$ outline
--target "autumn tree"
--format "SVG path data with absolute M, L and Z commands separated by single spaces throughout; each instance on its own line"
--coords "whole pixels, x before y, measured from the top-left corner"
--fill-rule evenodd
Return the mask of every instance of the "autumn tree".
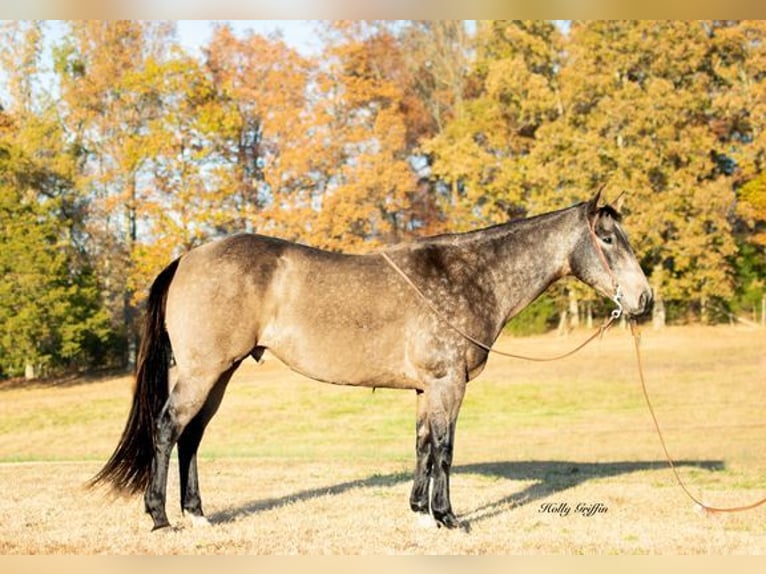
M 472 65 L 472 53 L 474 46 L 474 35 L 469 32 L 465 21 L 453 20 L 413 21 L 406 24 L 397 24 L 392 31 L 398 34 L 399 76 L 405 89 L 403 105 L 405 110 L 409 145 L 416 149 L 421 142 L 440 133 L 450 121 L 463 111 L 463 99 L 468 86 L 468 73 Z
M 277 35 L 235 34 L 230 26 L 217 25 L 201 56 L 185 53 L 176 42 L 173 24 L 157 22 L 57 22 L 52 62 L 46 66 L 46 24 L 8 21 L 0 26 L 4 50 L 0 55 L 4 87 L 0 126 L 0 265 L 4 271 L 0 302 L 0 369 L 16 373 L 28 366 L 79 365 L 107 360 L 118 334 L 136 341 L 135 315 L 154 276 L 169 260 L 212 238 L 240 231 L 262 232 L 335 250 L 367 251 L 373 246 L 446 230 L 458 231 L 560 208 L 589 197 L 601 186 L 610 200 L 621 193 L 633 244 L 670 320 L 722 319 L 715 309 L 764 314 L 766 259 L 766 130 L 766 25 L 759 21 L 573 21 L 564 26 L 546 21 L 386 21 L 317 23 L 325 47 L 317 57 L 303 57 Z M 556 308 L 578 311 L 604 304 L 591 291 L 571 282 L 535 307 L 529 323 L 549 327 Z
M 705 23 L 710 45 L 710 71 L 712 79 L 713 111 L 711 125 L 717 137 L 716 157 L 722 167 L 732 173 L 737 197 L 737 206 L 735 214 L 735 236 L 739 247 L 734 263 L 737 274 L 737 299 L 733 305 L 735 309 L 751 311 L 755 319 L 760 306 L 761 320 L 766 325 L 766 171 L 766 77 L 763 72 L 766 66 L 766 24 L 762 21 L 713 21 Z
M 572 22 L 566 35 L 549 22 L 487 22 L 478 27 L 477 57 L 461 113 L 423 147 L 434 156 L 434 172 L 451 188 L 447 210 L 458 228 L 561 207 L 586 198 L 603 185 L 609 198 L 626 191 L 625 206 L 637 251 L 653 281 L 659 302 L 667 299 L 677 317 L 701 312 L 706 318 L 710 302 L 728 300 L 733 294 L 734 272 L 730 261 L 736 250 L 731 228 L 738 171 L 754 183 L 740 188 L 740 211 L 750 209 L 751 190 L 757 190 L 762 152 L 756 142 L 760 135 L 754 126 L 762 126 L 759 65 L 763 44 L 758 25 L 693 22 Z M 717 42 L 715 33 L 727 36 Z
M 42 40 L 43 27 L 39 24 L 10 22 L 0 28 L 3 44 L 9 47 L 0 58 L 0 65 L 7 79 L 8 108 L 0 111 L 0 374 L 35 376 L 53 373 L 62 368 L 91 366 L 110 362 L 113 336 L 100 296 L 98 281 L 84 252 L 84 205 L 73 183 L 76 169 L 76 152 L 68 143 L 52 102 L 40 88 Z
M 226 25 L 215 28 L 213 39 L 206 49 L 205 71 L 215 96 L 202 111 L 206 115 L 207 140 L 220 162 L 212 172 L 229 214 L 228 230 L 255 230 L 294 239 L 305 237 L 306 215 L 314 201 L 315 167 L 320 140 L 317 136 L 317 122 L 308 104 L 312 62 L 287 46 L 281 38 L 248 33 L 240 40 Z
M 378 24 L 397 38 L 395 50 L 380 51 L 375 54 L 385 60 L 378 65 L 390 70 L 388 77 L 396 83 L 403 97 L 399 105 L 406 128 L 407 153 L 418 180 L 417 186 L 411 195 L 408 224 L 413 233 L 424 235 L 448 231 L 452 225 L 444 208 L 449 189 L 433 170 L 434 156 L 421 146 L 443 132 L 464 110 L 463 99 L 468 89 L 475 35 L 470 32 L 466 21 L 448 20 L 383 23 Z
M 732 292 L 732 273 L 727 259 L 734 251 L 728 214 L 733 204 L 730 179 L 715 159 L 716 138 L 708 123 L 712 104 L 710 88 L 708 44 L 705 29 L 699 22 L 573 22 L 555 80 L 554 114 L 536 131 L 535 142 L 521 167 L 528 205 L 535 213 L 583 199 L 603 185 L 609 197 L 626 191 L 625 205 L 635 246 L 647 272 L 651 274 L 659 309 L 664 300 L 692 305 L 688 309 L 700 311 L 713 298 L 728 298 Z
M 700 22 L 585 22 L 572 24 L 567 60 L 561 74 L 564 115 L 551 126 L 537 160 L 539 181 L 554 188 L 591 189 L 604 184 L 614 194 L 626 191 L 625 209 L 629 216 L 634 244 L 653 283 L 659 310 L 665 299 L 677 307 L 677 313 L 703 311 L 711 300 L 732 295 L 732 272 L 727 260 L 735 250 L 728 217 L 733 205 L 732 182 L 724 167 L 716 160 L 718 144 L 709 123 L 713 103 L 709 70 L 709 45 L 705 28 Z
M 139 188 L 136 230 L 140 230 L 131 241 L 132 246 L 129 252 L 130 266 L 126 280 L 135 305 L 141 305 L 146 295 L 147 289 L 158 272 L 173 259 L 213 236 L 217 226 L 230 219 L 230 215 L 225 215 L 220 194 L 209 181 L 206 173 L 214 154 L 207 138 L 207 123 L 213 121 L 209 107 L 215 108 L 213 91 L 200 63 L 176 50 L 169 59 L 161 64 L 161 71 L 154 79 L 154 88 L 162 95 L 161 112 L 151 124 L 152 156 L 146 158 L 142 172 L 143 185 Z
M 524 179 L 526 159 L 535 145 L 537 131 L 552 120 L 559 112 L 557 68 L 561 50 L 561 33 L 553 23 L 540 21 L 496 21 L 479 23 L 476 42 L 476 59 L 472 75 L 467 81 L 466 97 L 460 101 L 453 120 L 433 139 L 423 144 L 423 148 L 432 155 L 434 176 L 450 188 L 446 206 L 453 228 L 464 229 L 474 227 L 480 222 L 500 222 L 512 215 L 518 216 L 529 212 Z
M 100 275 L 104 281 L 115 325 L 124 325 L 131 345 L 130 360 L 134 359 L 137 334 L 135 326 L 136 314 L 130 277 L 133 251 L 136 246 L 143 195 L 151 192 L 149 177 L 152 159 L 157 155 L 160 143 L 154 128 L 162 116 L 164 94 L 160 90 L 165 71 L 162 65 L 172 30 L 167 24 L 130 21 L 77 21 L 69 24 L 69 33 L 56 49 L 55 64 L 60 84 L 62 115 L 72 145 L 77 148 L 81 162 L 77 185 L 89 195 L 89 233 L 94 239 L 90 247 Z
M 385 65 L 385 52 L 397 50 L 395 39 L 389 32 L 358 22 L 331 23 L 325 31 L 327 44 L 324 61 L 317 77 L 317 88 L 312 100 L 313 117 L 317 120 L 315 136 L 320 145 L 317 149 L 316 188 L 321 192 L 315 197 L 314 207 L 317 212 L 308 232 L 313 242 L 326 248 L 360 250 L 363 244 L 394 240 L 398 233 L 406 225 L 400 220 L 406 217 L 409 195 L 415 188 L 414 176 L 408 162 L 406 139 L 407 134 L 401 106 L 402 92 Z
M 322 155 L 316 151 L 321 147 L 308 101 L 310 86 L 309 61 L 290 48 L 279 38 L 247 33 L 241 38 L 234 35 L 229 26 L 219 25 L 213 31 L 213 37 L 200 61 L 175 49 L 164 63 L 154 88 L 163 94 L 162 115 L 153 125 L 153 138 L 157 141 L 156 156 L 151 161 L 152 192 L 142 199 L 145 235 L 138 238 L 133 255 L 136 284 L 148 284 L 156 273 L 173 257 L 212 238 L 243 231 L 266 233 L 294 240 L 306 240 L 315 198 L 317 171 L 314 166 Z

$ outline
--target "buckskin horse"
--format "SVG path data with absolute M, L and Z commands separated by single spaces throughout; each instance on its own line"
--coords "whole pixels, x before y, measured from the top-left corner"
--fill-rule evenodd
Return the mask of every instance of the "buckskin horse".
M 197 472 L 197 450 L 207 425 L 218 409 L 230 378 L 245 357 L 259 359 L 267 350 L 300 374 L 332 384 L 414 390 L 417 396 L 415 473 L 409 504 L 414 512 L 428 514 L 441 526 L 458 527 L 448 491 L 456 421 L 467 383 L 483 371 L 490 347 L 506 323 L 558 279 L 571 274 L 618 304 L 630 316 L 642 315 L 651 305 L 652 291 L 620 225 L 620 214 L 610 205 L 599 205 L 600 191 L 589 200 L 557 211 L 465 233 L 439 235 L 361 255 L 334 253 L 262 235 L 238 234 L 194 248 L 161 270 L 150 288 L 136 372 L 135 390 L 127 423 L 113 455 L 90 483 L 107 482 L 117 491 L 134 494 L 144 490 L 145 509 L 158 529 L 169 525 L 165 509 L 167 474 L 172 449 L 177 443 L 182 511 L 204 522 Z M 169 366 L 174 358 L 177 373 L 170 381 Z

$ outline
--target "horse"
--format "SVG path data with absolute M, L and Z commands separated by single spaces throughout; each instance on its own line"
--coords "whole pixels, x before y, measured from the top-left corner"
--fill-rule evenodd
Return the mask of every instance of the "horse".
M 487 362 L 489 346 L 496 340 L 505 324 L 557 280 L 571 274 L 606 297 L 614 298 L 629 317 L 641 316 L 650 308 L 653 293 L 620 224 L 622 215 L 609 204 L 600 205 L 600 190 L 591 199 L 560 210 L 471 231 L 428 237 L 358 255 L 333 252 L 258 234 L 235 234 L 193 248 L 161 270 L 150 287 L 136 369 L 134 394 L 128 418 L 114 453 L 89 484 L 107 483 L 121 494 L 139 494 L 143 489 L 145 510 L 153 519 L 153 530 L 169 526 L 165 508 L 168 466 L 173 448 L 177 445 L 182 513 L 204 523 L 197 471 L 197 452 L 206 427 L 218 409 L 230 378 L 245 358 L 260 360 L 266 350 L 297 372 L 318 381 L 341 385 L 414 390 L 417 398 L 414 478 L 409 503 L 413 511 L 448 529 L 461 526 L 452 508 L 449 489 L 456 421 L 468 382 L 478 376 Z M 175 374 L 169 377 L 170 362 L 175 361 Z

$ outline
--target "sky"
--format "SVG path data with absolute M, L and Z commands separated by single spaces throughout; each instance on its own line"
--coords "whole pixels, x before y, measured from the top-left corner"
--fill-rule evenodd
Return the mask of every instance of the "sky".
M 315 56 L 321 53 L 322 45 L 315 31 L 316 21 L 308 20 L 176 20 L 177 40 L 190 55 L 201 56 L 201 49 L 209 44 L 215 24 L 229 24 L 237 37 L 244 37 L 249 30 L 267 36 L 274 33 L 279 33 L 286 43 L 304 56 Z M 59 42 L 64 29 L 60 21 L 51 20 L 46 23 L 46 31 L 47 47 L 43 57 L 50 59 L 50 45 Z M 8 101 L 4 75 L 0 70 L 0 105 Z M 42 88 L 54 94 L 56 89 L 51 77 L 49 82 L 43 81 Z M 52 66 L 51 61 L 45 61 L 44 66 Z
M 177 20 L 177 36 L 180 44 L 192 55 L 199 55 L 198 50 L 209 43 L 212 36 L 212 31 L 216 23 L 229 23 L 237 37 L 242 37 L 249 29 L 264 36 L 278 31 L 286 43 L 304 56 L 317 55 L 321 50 L 321 44 L 314 29 L 316 21 L 306 20 L 239 20 L 223 21 L 201 20 Z

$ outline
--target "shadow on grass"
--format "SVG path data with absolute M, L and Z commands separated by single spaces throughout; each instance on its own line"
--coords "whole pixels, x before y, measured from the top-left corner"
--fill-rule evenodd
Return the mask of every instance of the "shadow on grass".
M 533 482 L 522 490 L 464 513 L 460 518 L 471 525 L 507 512 L 510 508 L 524 506 L 551 497 L 588 481 L 649 470 L 659 470 L 667 468 L 666 461 L 588 463 L 561 461 L 523 461 L 509 462 L 479 463 L 452 467 L 453 480 L 463 474 L 473 474 L 509 480 Z M 208 519 L 214 524 L 232 522 L 243 516 L 276 508 L 287 504 L 305 501 L 325 496 L 339 495 L 353 489 L 388 487 L 413 480 L 411 473 L 394 473 L 385 475 L 374 475 L 370 477 L 302 491 L 281 497 L 254 501 L 209 515 Z M 712 471 L 719 471 L 725 468 L 723 461 L 709 460 L 675 461 L 676 467 L 692 467 Z M 401 504 L 406 508 L 408 502 L 404 499 Z

